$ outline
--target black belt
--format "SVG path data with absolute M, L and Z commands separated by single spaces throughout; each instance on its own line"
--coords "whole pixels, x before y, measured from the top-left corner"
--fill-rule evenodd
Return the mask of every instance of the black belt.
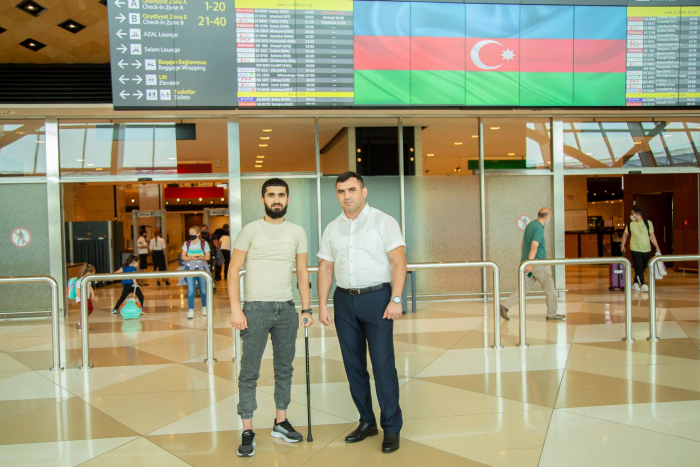
M 359 295 L 381 290 L 390 285 L 388 282 L 383 284 L 377 285 L 364 288 L 354 288 L 346 289 L 337 287 L 337 289 L 345 293 L 352 295 Z

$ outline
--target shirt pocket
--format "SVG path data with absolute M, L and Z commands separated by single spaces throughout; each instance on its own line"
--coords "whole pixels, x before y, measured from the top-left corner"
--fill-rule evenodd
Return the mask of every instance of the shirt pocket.
M 368 252 L 374 252 L 376 248 L 379 241 L 379 235 L 377 231 L 364 229 L 357 233 L 357 237 L 358 243 L 357 247 Z

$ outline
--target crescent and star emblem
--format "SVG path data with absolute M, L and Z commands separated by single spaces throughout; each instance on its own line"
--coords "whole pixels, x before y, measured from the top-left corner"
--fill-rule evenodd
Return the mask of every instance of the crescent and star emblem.
M 492 70 L 500 68 L 503 64 L 492 66 L 487 65 L 482 62 L 479 56 L 481 49 L 485 46 L 491 44 L 496 44 L 502 47 L 504 46 L 500 42 L 493 40 L 482 40 L 475 44 L 470 53 L 471 59 L 474 64 L 478 67 L 485 70 Z M 503 60 L 507 61 L 514 60 L 515 54 L 511 49 L 505 49 L 501 55 Z

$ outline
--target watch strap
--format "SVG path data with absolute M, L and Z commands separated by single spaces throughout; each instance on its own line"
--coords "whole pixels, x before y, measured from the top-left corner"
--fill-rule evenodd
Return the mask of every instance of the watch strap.
M 303 309 L 301 312 L 302 314 L 307 313 L 311 315 L 312 313 L 312 309 Z

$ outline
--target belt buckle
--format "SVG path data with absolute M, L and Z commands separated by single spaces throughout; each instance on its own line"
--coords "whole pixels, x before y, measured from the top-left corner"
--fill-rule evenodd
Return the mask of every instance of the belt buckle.
M 350 295 L 361 295 L 361 293 L 360 289 L 354 289 L 350 288 L 352 289 L 348 289 L 350 293 Z

